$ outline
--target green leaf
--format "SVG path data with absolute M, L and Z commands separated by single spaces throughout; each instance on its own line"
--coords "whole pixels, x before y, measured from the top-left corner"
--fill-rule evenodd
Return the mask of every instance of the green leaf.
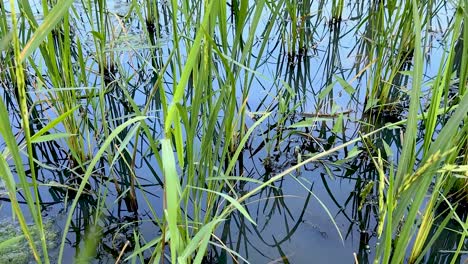
M 339 114 L 337 120 L 336 120 L 334 125 L 332 129 L 333 132 L 337 134 L 342 133 L 343 129 L 343 114 L 341 114 L 343 113 Z
M 102 33 L 95 31 L 91 31 L 92 35 L 96 38 L 100 40 L 102 42 L 106 41 L 105 40 L 105 39 Z
M 247 141 L 250 136 L 253 132 L 255 128 L 263 122 L 271 113 L 272 112 L 267 112 L 269 113 L 266 113 L 253 124 L 248 130 L 244 136 L 241 140 L 234 154 L 231 158 L 231 160 L 225 172 L 225 175 L 229 176 L 230 173 L 236 164 L 237 160 Z
M 349 95 L 353 95 L 355 92 L 355 90 L 347 81 L 336 75 L 335 74 L 335 78 L 340 84 L 343 88 Z
M 306 118 L 305 120 L 297 122 L 289 126 L 288 128 L 302 128 L 311 127 L 317 122 L 328 121 L 332 121 L 333 119 L 334 118 L 324 117 L 318 117 L 314 118 Z
M 13 34 L 12 36 L 12 32 L 8 32 L 0 41 L 0 51 L 6 50 L 8 47 L 11 41 Z
M 45 18 L 42 24 L 39 26 L 21 52 L 20 57 L 20 62 L 24 62 L 34 51 L 38 47 L 40 46 L 43 41 L 68 11 L 68 8 L 73 4 L 73 0 L 62 0 L 57 3 L 50 11 Z
M 169 228 L 170 236 L 171 234 L 170 243 L 172 260 L 175 264 L 175 258 L 176 254 L 182 246 L 182 242 L 178 228 L 178 222 L 180 211 L 180 196 L 181 192 L 180 181 L 176 168 L 176 164 L 172 147 L 171 140 L 169 139 L 161 139 L 162 154 L 161 155 L 163 163 L 163 169 L 165 182 L 164 189 L 167 206 L 165 210 L 165 213 Z
M 203 248 L 206 248 L 213 232 L 217 225 L 225 219 L 214 219 L 202 227 L 191 240 L 178 258 L 178 263 L 182 264 L 187 263 L 187 259 L 190 259 L 190 256 L 197 250 L 203 254 L 206 252 Z
M 230 204 L 234 206 L 240 213 L 244 215 L 244 217 L 253 224 L 256 225 L 255 221 L 251 218 L 249 214 L 246 210 L 237 200 L 226 194 L 211 190 L 203 188 L 201 188 L 193 186 L 186 186 L 189 188 L 200 190 L 216 194 L 227 200 Z
M 57 261 L 58 263 L 62 263 L 63 253 L 65 246 L 66 239 L 68 234 L 68 231 L 71 225 L 73 215 L 75 214 L 75 210 L 77 206 L 80 197 L 83 192 L 86 185 L 94 170 L 96 165 L 101 159 L 105 152 L 111 145 L 114 139 L 118 137 L 119 133 L 131 125 L 140 122 L 148 117 L 142 116 L 138 116 L 128 120 L 117 127 L 116 127 L 104 142 L 89 164 L 74 198 L 71 206 L 70 206 L 68 215 L 64 225 L 62 238 L 61 245 L 59 251 L 59 255 Z
M 33 141 L 35 140 L 42 135 L 47 132 L 51 130 L 50 129 L 54 127 L 66 118 L 71 115 L 72 115 L 75 110 L 79 108 L 79 106 L 76 106 L 74 107 L 68 111 L 62 114 L 58 117 L 57 118 L 50 122 L 35 134 L 32 136 L 31 137 L 31 141 Z
M 49 134 L 37 137 L 34 138 L 36 139 L 31 139 L 31 142 L 34 143 L 38 143 L 52 141 L 60 139 L 67 138 L 72 136 L 76 136 L 74 134 L 66 133 L 56 133 L 52 134 Z
M 357 148 L 359 147 L 355 146 L 348 152 L 347 158 L 346 156 L 346 159 L 350 159 L 355 157 L 361 153 L 363 151 Z
M 330 84 L 324 89 L 319 93 L 318 98 L 323 100 L 332 90 L 334 86 L 336 83 L 336 81 Z

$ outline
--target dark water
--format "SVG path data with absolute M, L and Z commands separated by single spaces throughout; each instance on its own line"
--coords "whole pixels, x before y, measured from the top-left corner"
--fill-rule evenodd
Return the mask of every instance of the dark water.
M 280 36 L 272 34 L 264 54 L 264 64 L 256 70 L 259 76 L 253 83 L 247 105 L 249 112 L 271 111 L 275 112 L 253 133 L 234 174 L 261 180 L 265 180 L 297 163 L 301 159 L 355 138 L 369 129 L 365 124 L 370 118 L 363 112 L 368 75 L 355 77 L 364 66 L 359 48 L 363 41 L 363 28 L 358 26 L 366 12 L 358 2 L 345 8 L 344 19 L 338 26 L 329 26 L 329 13 L 311 14 L 308 23 L 310 39 L 308 49 L 303 55 L 288 56 Z M 236 213 L 216 231 L 224 243 L 252 263 L 351 263 L 358 259 L 360 263 L 372 262 L 375 248 L 378 208 L 375 188 L 366 195 L 361 192 L 379 178 L 364 150 L 354 158 L 346 159 L 349 155 L 364 146 L 359 143 L 334 154 L 318 162 L 311 163 L 281 180 L 252 197 L 246 204 L 247 209 L 256 222 L 256 227 Z M 105 213 L 100 219 L 104 234 L 94 263 L 113 263 L 127 239 L 131 240 L 135 229 L 148 241 L 158 236 L 160 231 L 151 220 L 151 215 L 144 202 L 140 202 L 137 215 L 129 211 L 124 201 L 116 202 L 117 195 L 113 183 L 105 179 L 113 174 L 129 176 L 124 164 L 117 164 L 110 172 L 106 161 L 90 182 L 95 193 L 102 193 L 108 188 Z M 161 171 L 148 165 L 157 163 L 147 151 L 149 146 L 143 143 L 138 146 L 138 161 L 136 174 L 144 188 L 137 191 L 138 201 L 144 201 L 145 196 L 151 198 L 153 209 L 162 212 L 162 189 L 156 177 Z M 39 169 L 39 180 L 50 185 L 55 182 L 71 184 L 72 172 L 63 169 L 69 164 L 65 152 L 56 144 L 40 144 L 37 150 L 39 159 L 55 169 Z M 76 248 L 82 245 L 86 228 L 93 220 L 97 201 L 94 195 L 88 195 L 81 201 L 68 237 L 65 259 L 71 259 L 78 255 Z M 147 43 L 141 36 L 142 26 L 135 21 L 129 24 L 127 33 L 116 39 L 114 49 L 123 49 L 119 54 L 130 72 L 134 64 L 138 64 L 135 53 L 145 56 Z M 68 209 L 63 205 L 66 194 L 62 189 L 45 186 L 41 193 L 46 217 L 54 219 L 57 230 L 61 230 Z M 443 52 L 442 32 L 446 29 L 448 20 L 442 16 L 433 18 L 442 31 L 433 33 L 429 64 L 425 68 L 426 81 L 436 75 L 439 61 Z M 127 84 L 133 90 L 136 103 L 143 106 L 155 80 L 151 69 L 145 68 Z M 400 146 L 400 130 L 387 130 L 371 139 L 378 145 L 388 144 L 397 158 Z M 335 80 L 337 76 L 351 83 L 355 92 L 351 93 L 337 83 L 328 96 L 319 99 L 319 94 Z M 119 93 L 108 93 L 109 108 L 115 109 L 115 117 L 126 112 Z M 209 255 L 212 263 L 233 263 L 231 257 L 217 247 L 212 247 Z M 108 3 L 111 12 L 124 15 L 129 9 L 129 4 L 123 1 L 113 1 Z M 315 117 L 313 125 L 306 128 L 290 127 L 310 115 Z M 4 198 L 0 208 L 1 217 L 7 220 L 11 210 Z M 382 123 L 403 118 L 405 110 L 404 102 L 398 115 L 388 115 L 389 121 L 382 117 Z M 163 36 L 159 43 L 163 48 L 163 56 L 168 56 L 168 42 Z M 150 112 L 157 117 L 160 111 L 155 103 Z M 253 188 L 249 183 L 238 188 L 247 192 Z M 262 25 L 257 32 L 246 32 L 246 34 L 257 34 L 261 39 Z M 274 30 L 279 30 L 280 23 L 288 23 L 287 18 L 279 21 Z M 87 30 L 87 25 L 78 25 L 76 31 Z M 88 34 L 83 37 L 84 43 L 93 39 Z M 155 129 L 161 125 L 157 118 L 153 121 Z M 263 26 L 268 22 L 268 14 L 264 14 Z M 12 122 L 18 126 L 18 121 L 12 113 Z M 173 77 L 167 75 L 166 82 L 171 83 Z M 171 38 L 169 29 L 162 35 Z M 319 10 L 315 3 L 310 10 Z M 138 218 L 140 223 L 132 224 Z M 75 5 L 80 11 L 80 3 Z M 285 88 L 284 82 L 291 88 Z

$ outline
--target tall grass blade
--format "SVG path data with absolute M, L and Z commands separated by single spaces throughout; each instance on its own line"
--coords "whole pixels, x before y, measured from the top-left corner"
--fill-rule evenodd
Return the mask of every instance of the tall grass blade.
M 105 153 L 110 146 L 114 139 L 118 137 L 121 132 L 125 129 L 134 124 L 137 124 L 148 117 L 142 116 L 138 116 L 130 119 L 115 128 L 109 136 L 104 142 L 95 155 L 88 166 L 86 171 L 82 179 L 79 187 L 73 200 L 72 205 L 68 208 L 69 212 L 66 221 L 64 225 L 62 238 L 61 243 L 59 250 L 58 263 L 62 263 L 63 256 L 63 252 L 65 247 L 66 238 L 71 224 L 71 221 L 80 197 L 83 193 L 85 187 L 94 170 L 96 165 Z
M 35 50 L 37 48 L 41 45 L 48 35 L 60 21 L 68 11 L 68 8 L 73 4 L 74 0 L 59 0 L 57 4 L 53 7 L 47 15 L 43 22 L 35 31 L 32 37 L 24 47 L 21 52 L 19 59 L 20 62 L 24 62 Z

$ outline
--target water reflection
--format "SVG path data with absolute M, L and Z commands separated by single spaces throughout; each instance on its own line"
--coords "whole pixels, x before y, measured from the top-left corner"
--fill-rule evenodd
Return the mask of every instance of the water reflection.
M 399 72 L 410 70 L 411 47 L 403 57 L 392 58 L 391 54 L 375 54 L 379 49 L 374 40 L 384 41 L 385 36 L 379 29 L 381 21 L 373 21 L 373 15 L 381 7 L 376 3 L 362 4 L 362 0 L 354 2 L 339 22 L 325 19 L 326 1 L 303 1 L 295 10 L 291 5 L 282 9 L 282 18 L 272 29 L 280 33 L 270 40 L 257 71 L 267 75 L 266 79 L 252 79 L 253 87 L 246 104 L 253 115 L 247 126 L 255 122 L 254 112 L 269 111 L 274 112 L 256 132 L 241 154 L 233 175 L 264 181 L 309 157 L 402 118 L 407 107 L 403 87 L 409 86 L 409 77 Z M 309 164 L 262 190 L 245 203 L 245 207 L 257 224 L 252 226 L 241 213 L 234 213 L 220 226 L 204 263 L 243 263 L 242 257 L 253 263 L 309 263 L 312 255 L 316 262 L 352 262 L 354 252 L 360 264 L 372 262 L 378 221 L 377 182 L 379 178 L 371 159 L 379 149 L 386 161 L 391 150 L 396 156 L 401 148 L 401 130 L 395 129 L 383 131 L 350 148 Z M 108 53 L 111 59 L 103 61 L 90 56 L 86 66 L 98 72 L 99 67 L 106 67 L 104 102 L 107 108 L 104 114 L 96 105 L 98 88 L 89 90 L 91 100 L 83 100 L 77 120 L 80 135 L 96 145 L 81 146 L 85 153 L 74 153 L 74 149 L 66 149 L 57 140 L 35 144 L 35 157 L 42 164 L 38 169 L 38 180 L 42 186 L 40 199 L 45 214 L 57 219 L 59 227 L 80 183 L 86 167 L 95 150 L 103 141 L 106 129 L 101 122 L 105 117 L 108 128 L 116 128 L 136 113 L 128 98 L 132 98 L 141 110 L 146 104 L 154 118 L 148 121 L 154 139 L 161 138 L 161 96 L 157 95 L 148 103 L 148 95 L 159 86 L 171 97 L 170 87 L 176 80 L 177 70 L 158 77 L 153 69 L 162 69 L 172 49 L 164 46 L 164 35 L 170 35 L 168 6 L 155 4 L 149 10 L 151 19 L 142 25 L 128 15 L 129 5 L 121 0 L 108 5 L 124 23 L 125 28 L 109 22 L 113 34 Z M 162 214 L 162 193 L 163 181 L 147 137 L 142 133 L 137 144 L 132 139 L 128 148 L 119 150 L 119 146 L 132 132 L 131 127 L 120 132 L 113 148 L 119 151 L 100 161 L 81 196 L 67 239 L 67 254 L 87 262 L 85 251 L 97 263 L 108 263 L 129 255 L 134 250 L 162 233 L 154 215 Z M 426 260 L 445 264 L 460 237 L 449 231 L 436 243 Z M 28 100 L 32 108 L 33 132 L 43 128 L 41 121 L 51 115 L 47 102 L 39 103 L 32 96 Z M 16 134 L 21 135 L 15 93 L 1 91 L 10 111 Z M 374 63 L 376 55 L 395 60 L 391 65 L 399 65 L 397 72 Z M 252 189 L 254 184 L 241 181 L 232 186 L 236 194 L 243 194 Z M 150 41 L 136 48 L 128 47 L 146 29 Z M 98 86 L 98 76 L 91 74 L 79 79 L 90 81 L 83 86 Z M 382 94 L 389 94 L 391 104 L 376 108 Z M 89 22 L 84 28 L 74 24 L 76 32 L 84 31 L 100 22 Z M 140 261 L 147 263 L 153 256 L 141 255 Z M 362 70 L 371 68 L 367 81 Z M 345 86 L 339 79 L 351 82 L 353 87 Z M 81 45 L 93 42 L 94 38 L 88 37 Z M 373 85 L 372 94 L 362 87 Z M 240 255 L 222 249 L 223 244 Z M 92 54 L 93 50 L 83 45 L 85 52 Z M 364 18 L 369 19 L 362 25 L 357 24 Z M 0 180 L 0 199 L 8 200 L 3 198 Z M 32 84 L 36 76 L 29 76 Z M 240 88 L 239 94 L 248 93 Z M 183 210 L 197 210 L 190 207 Z

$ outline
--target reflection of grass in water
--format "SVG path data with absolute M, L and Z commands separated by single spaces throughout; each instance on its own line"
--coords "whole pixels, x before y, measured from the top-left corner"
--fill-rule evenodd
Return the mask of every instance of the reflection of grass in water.
M 71 34 L 73 12 L 68 13 L 65 3 L 71 5 L 73 1 L 67 0 L 48 14 L 43 26 L 37 27 L 30 6 L 23 0 L 22 14 L 29 18 L 18 27 L 14 26 L 14 60 L 9 60 L 9 78 L 18 94 L 16 105 L 20 107 L 24 139 L 20 145 L 12 132 L 6 107 L 0 101 L 0 129 L 15 165 L 16 173 L 9 165 L 7 157 L 0 158 L 0 176 L 4 176 L 12 206 L 33 251 L 43 248 L 44 263 L 48 263 L 47 252 L 51 247 L 47 223 L 42 223 L 38 185 L 34 165 L 38 165 L 32 146 L 41 142 L 63 141 L 70 163 L 66 169 L 76 168 L 77 187 L 73 199 L 59 251 L 62 256 L 68 230 L 73 228 L 72 218 L 79 208 L 79 199 L 99 164 L 105 163 L 111 173 L 108 180 L 97 187 L 105 189 L 113 183 L 119 196 L 131 205 L 128 211 L 138 212 L 135 192 L 139 185 L 135 167 L 141 154 L 135 145 L 144 140 L 154 158 L 155 176 L 162 186 L 157 194 L 163 197 L 162 210 L 156 210 L 153 205 L 159 202 L 144 197 L 159 233 L 145 245 L 136 245 L 131 259 L 136 259 L 142 252 L 151 254 L 156 263 L 168 252 L 173 263 L 201 262 L 218 226 L 235 211 L 239 211 L 244 219 L 252 221 L 244 203 L 271 185 L 289 175 L 308 163 L 315 162 L 377 133 L 375 129 L 360 137 L 356 136 L 338 147 L 333 138 L 319 153 L 303 160 L 266 180 L 249 192 L 239 192 L 236 187 L 249 180 L 241 169 L 235 169 L 243 157 L 243 150 L 254 131 L 270 114 L 271 108 L 257 109 L 259 116 L 254 122 L 247 120 L 248 100 L 253 80 L 260 77 L 256 67 L 263 64 L 262 55 L 266 48 L 274 22 L 266 25 L 262 38 L 257 40 L 255 34 L 243 34 L 248 30 L 255 32 L 263 14 L 269 11 L 271 21 L 276 21 L 286 10 L 291 18 L 291 51 L 298 45 L 302 49 L 307 34 L 301 23 L 305 23 L 311 10 L 297 11 L 295 1 L 258 1 L 253 6 L 247 1 L 235 1 L 230 10 L 223 4 L 213 1 L 185 2 L 179 7 L 176 0 L 159 11 L 157 3 L 146 2 L 146 15 L 137 1 L 133 1 L 131 9 L 153 34 L 160 36 L 162 19 L 172 29 L 170 55 L 152 54 L 150 58 L 139 56 L 138 64 L 151 65 L 151 71 L 157 76 L 151 91 L 145 93 L 145 107 L 138 105 L 129 82 L 141 69 L 134 65 L 134 74 L 117 57 L 118 52 L 111 43 L 117 26 L 108 23 L 105 1 L 89 1 L 86 13 L 92 32 L 88 32 L 94 43 L 88 58 L 79 39 Z M 433 223 L 431 207 L 422 217 L 418 212 L 439 163 L 433 156 L 438 146 L 448 148 L 445 137 L 432 142 L 445 82 L 451 78 L 451 58 L 434 85 L 432 106 L 424 117 L 426 135 L 423 150 L 416 149 L 416 137 L 422 80 L 423 57 L 420 50 L 421 36 L 413 40 L 412 24 L 419 15 L 404 10 L 420 11 L 409 0 L 402 8 L 392 5 L 388 22 L 379 21 L 387 16 L 370 16 L 377 28 L 371 30 L 369 52 L 371 69 L 366 108 L 378 108 L 399 99 L 399 90 L 392 96 L 393 87 L 409 83 L 405 79 L 397 80 L 408 57 L 415 58 L 408 120 L 398 123 L 406 126 L 405 142 L 397 171 L 388 171 L 378 150 L 368 151 L 379 172 L 375 185 L 368 184 L 361 194 L 362 201 L 373 190 L 378 189 L 379 198 L 381 247 L 378 254 L 381 259 L 402 262 L 416 232 L 413 223 L 418 220 L 425 228 Z M 26 80 L 38 86 L 48 86 L 45 100 L 57 119 L 46 117 L 45 129 L 33 134 L 29 113 L 35 108 L 25 92 L 32 90 Z M 463 136 L 457 132 L 465 107 L 462 103 L 442 135 L 455 139 L 451 143 L 464 142 Z M 280 139 L 289 109 L 289 96 L 278 98 L 281 118 L 277 125 Z M 17 199 L 19 189 L 39 230 L 27 226 Z M 6 226 L 8 241 L 23 249 L 28 246 L 17 230 Z M 105 207 L 111 207 L 100 195 L 94 221 L 96 226 Z M 333 1 L 334 20 L 342 20 L 343 0 Z M 26 146 L 31 174 L 26 176 L 20 149 Z M 34 33 L 27 45 L 19 37 L 27 29 L 28 20 Z M 342 125 L 345 119 L 342 112 L 331 130 L 337 134 L 343 133 Z M 92 238 L 83 242 L 90 258 L 94 257 Z M 355 90 L 336 74 L 338 82 L 346 92 Z M 413 260 L 422 254 L 425 244 L 416 245 Z M 417 151 L 424 152 L 424 161 L 418 165 L 414 158 Z M 112 172 L 116 163 L 126 170 L 124 175 Z M 157 119 L 150 115 L 154 102 L 159 106 Z M 126 31 L 126 18 L 118 18 L 116 22 Z M 34 49 L 39 49 L 38 58 L 28 60 Z M 431 203 L 441 201 L 439 193 L 435 191 Z M 313 120 L 307 120 L 297 126 L 311 127 Z M 337 41 L 340 28 L 337 22 L 333 30 Z M 91 93 L 79 86 L 98 86 Z M 393 40 L 392 46 L 381 45 L 378 39 L 384 41 Z M 226 23 L 231 10 L 233 29 Z M 55 128 L 60 122 L 65 133 L 58 133 Z M 418 236 L 423 243 L 428 237 L 422 231 Z M 388 24 L 390 29 L 378 35 L 382 26 Z M 458 14 L 455 24 L 462 25 L 462 14 Z M 443 190 L 444 183 L 438 182 L 436 190 Z M 154 126 L 154 118 L 161 122 L 161 127 Z M 276 86 L 288 86 L 273 79 Z M 332 220 L 331 211 L 321 204 Z M 40 262 L 40 253 L 35 252 L 36 261 Z M 34 70 L 33 77 L 23 75 Z M 135 244 L 141 240 L 135 232 Z M 129 45 L 128 49 L 133 52 L 136 47 Z M 401 223 L 402 233 L 396 230 Z M 26 60 L 30 65 L 23 70 Z M 238 86 L 243 86 L 239 97 Z M 41 66 L 47 69 L 45 77 Z M 154 35 L 152 45 L 157 46 Z M 1 244 L 4 249 L 12 245 Z M 423 5 L 422 10 L 431 8 Z
M 0 197 L 7 194 L 6 192 L 6 188 L 5 184 L 1 178 L 0 181 Z
M 21 264 L 28 263 L 33 260 L 32 253 L 26 240 L 21 230 L 16 226 L 18 225 L 10 221 L 3 219 L 0 223 L 0 263 Z M 45 230 L 47 246 L 50 250 L 57 247 L 59 240 L 59 234 L 55 229 L 53 221 L 45 221 L 43 226 Z M 40 241 L 37 228 L 29 225 L 33 240 L 37 247 L 40 247 Z

